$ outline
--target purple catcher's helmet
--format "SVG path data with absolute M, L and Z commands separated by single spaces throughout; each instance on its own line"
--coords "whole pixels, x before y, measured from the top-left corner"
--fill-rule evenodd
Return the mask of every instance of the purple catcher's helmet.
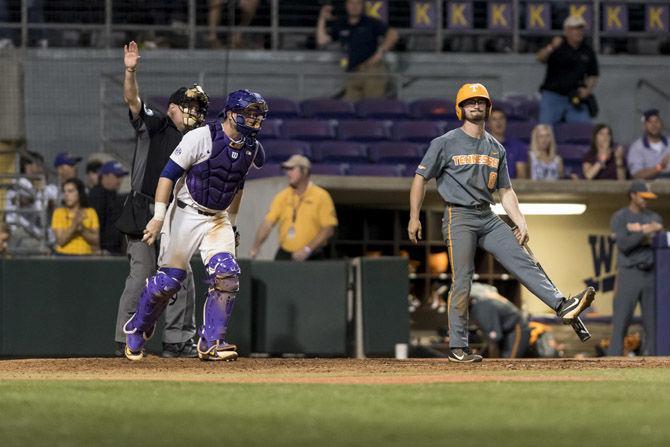
M 235 121 L 238 131 L 246 137 L 254 138 L 261 129 L 262 123 L 266 116 L 268 111 L 268 107 L 266 102 L 262 96 L 256 92 L 252 92 L 246 89 L 242 89 L 231 93 L 228 95 L 224 109 L 218 115 L 220 118 L 225 117 L 228 111 L 236 113 Z

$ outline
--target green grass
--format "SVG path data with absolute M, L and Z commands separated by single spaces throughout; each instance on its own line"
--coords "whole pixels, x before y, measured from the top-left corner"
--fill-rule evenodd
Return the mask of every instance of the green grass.
M 569 375 L 599 376 L 608 381 L 590 382 L 473 383 L 417 385 L 373 385 L 225 384 L 213 383 L 55 381 L 5 381 L 0 384 L 0 446 L 200 446 L 368 446 L 581 446 L 670 446 L 670 371 L 662 369 L 582 371 L 570 371 Z M 523 375 L 545 375 L 524 371 Z

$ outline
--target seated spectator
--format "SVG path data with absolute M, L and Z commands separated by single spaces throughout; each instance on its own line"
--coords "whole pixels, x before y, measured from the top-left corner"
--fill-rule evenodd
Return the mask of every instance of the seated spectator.
M 505 112 L 499 108 L 493 107 L 489 119 L 489 132 L 505 147 L 507 158 L 507 165 L 510 178 L 528 178 L 528 147 L 521 141 L 514 138 L 508 138 L 506 135 L 507 120 Z
M 63 206 L 56 209 L 53 214 L 51 227 L 56 237 L 56 253 L 62 255 L 90 255 L 97 251 L 99 242 L 99 224 L 97 215 L 94 209 L 88 206 L 84 183 L 80 179 L 73 178 L 65 182 L 62 186 Z
M 88 193 L 95 186 L 99 184 L 99 172 L 101 167 L 103 163 L 97 159 L 93 159 L 88 162 L 86 166 L 85 180 L 85 185 Z
M 626 170 L 624 160 L 624 150 L 622 146 L 614 143 L 611 127 L 603 123 L 595 125 L 594 129 L 589 152 L 584 156 L 582 169 L 584 178 L 591 180 L 609 179 L 618 180 L 626 180 Z
M 0 221 L 0 256 L 5 256 L 9 254 L 8 246 L 10 237 L 11 237 L 11 232 L 9 227 L 5 222 Z
M 100 171 L 100 183 L 92 188 L 89 197 L 90 204 L 96 211 L 100 225 L 100 247 L 105 252 L 119 255 L 124 254 L 124 248 L 122 233 L 116 228 L 115 224 L 121 214 L 123 206 L 123 197 L 118 194 L 118 191 L 121 186 L 123 179 L 128 173 L 118 161 L 108 161 L 101 166 Z
M 563 171 L 564 173 L 562 158 L 557 154 L 556 147 L 556 143 L 552 127 L 544 124 L 537 124 L 531 134 L 530 155 L 530 170 L 532 179 L 546 181 L 557 180 L 563 178 Z
M 83 157 L 75 156 L 68 152 L 62 152 L 57 154 L 53 164 L 56 169 L 58 174 L 58 185 L 62 186 L 65 181 L 73 178 L 77 178 L 77 165 L 82 159 Z
M 642 117 L 644 131 L 644 135 L 630 145 L 627 160 L 628 170 L 633 177 L 637 179 L 645 179 L 649 180 L 659 178 L 670 178 L 670 147 L 667 137 L 663 135 L 663 125 L 658 109 L 651 109 L 644 112 Z

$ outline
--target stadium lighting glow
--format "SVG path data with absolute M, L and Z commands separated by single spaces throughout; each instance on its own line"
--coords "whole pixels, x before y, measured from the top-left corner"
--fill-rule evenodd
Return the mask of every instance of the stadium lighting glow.
M 585 204 L 573 203 L 520 203 L 520 211 L 525 215 L 581 215 L 586 211 L 587 207 Z M 501 215 L 507 214 L 506 213 L 501 204 L 497 203 L 491 207 L 494 213 Z

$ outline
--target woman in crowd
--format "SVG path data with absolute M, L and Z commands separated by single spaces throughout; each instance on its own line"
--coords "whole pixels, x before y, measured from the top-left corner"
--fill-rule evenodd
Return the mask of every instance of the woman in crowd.
M 609 179 L 616 180 L 626 180 L 626 169 L 624 159 L 624 150 L 621 145 L 614 143 L 612 131 L 608 125 L 604 124 L 597 124 L 594 129 L 589 152 L 584 156 L 582 168 L 584 178 L 591 180 Z
M 94 209 L 88 206 L 84 183 L 76 178 L 65 181 L 62 186 L 63 205 L 54 211 L 51 227 L 56 237 L 56 253 L 62 255 L 90 255 L 98 250 L 99 240 L 99 224 L 98 217 Z
M 563 178 L 563 162 L 560 156 L 557 155 L 555 138 L 551 126 L 543 124 L 539 124 L 532 130 L 530 148 L 530 161 L 531 179 L 536 180 L 546 181 L 557 180 Z

